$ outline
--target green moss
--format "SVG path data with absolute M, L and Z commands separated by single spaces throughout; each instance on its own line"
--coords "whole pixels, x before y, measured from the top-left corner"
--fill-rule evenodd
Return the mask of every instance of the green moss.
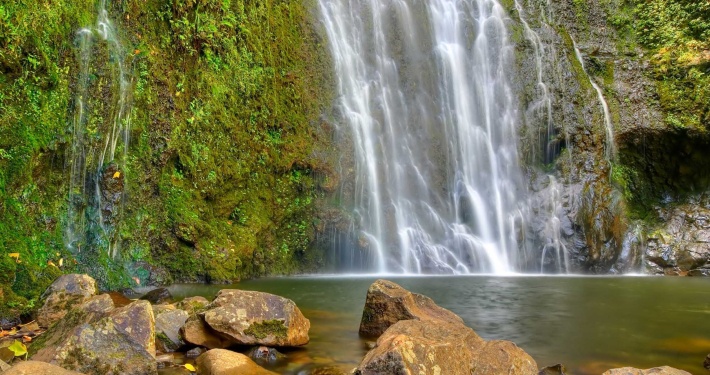
M 283 320 L 266 320 L 259 323 L 254 323 L 249 326 L 244 332 L 246 334 L 254 337 L 258 339 L 263 339 L 269 336 L 273 336 L 276 338 L 286 338 L 288 333 L 288 328 L 284 324 Z

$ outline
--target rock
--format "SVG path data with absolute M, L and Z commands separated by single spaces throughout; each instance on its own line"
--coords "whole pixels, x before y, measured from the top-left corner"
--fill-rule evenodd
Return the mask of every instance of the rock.
M 541 369 L 538 373 L 538 375 L 565 375 L 567 374 L 567 370 L 564 366 L 560 364 L 556 364 L 556 365 L 546 367 Z
M 168 289 L 164 288 L 158 288 L 150 291 L 140 298 L 142 300 L 146 300 L 155 305 L 170 303 L 173 298 L 171 294 Z
M 403 374 L 407 373 L 418 374 L 507 374 L 534 375 L 538 373 L 536 362 L 526 353 L 511 342 L 501 341 L 486 342 L 471 329 L 460 324 L 433 320 L 404 320 L 396 323 L 381 335 L 377 342 L 377 346 L 367 354 L 356 370 L 355 374 L 362 375 L 391 374 Z
M 6 371 L 12 367 L 9 364 L 2 360 L 0 360 L 0 373 L 2 373 L 5 371 Z
M 175 309 L 163 312 L 155 316 L 156 348 L 160 351 L 165 353 L 177 351 L 182 346 L 186 343 L 181 339 L 179 331 L 183 327 L 189 316 L 187 312 L 183 310 Z
M 12 328 L 17 326 L 21 324 L 21 319 L 17 316 L 3 316 L 5 317 L 0 317 L 0 328 L 3 330 L 11 330 Z
M 705 369 L 706 369 L 710 370 L 710 354 L 708 354 L 703 364 Z
M 133 301 L 130 299 L 122 293 L 120 292 L 110 292 L 108 293 L 107 293 L 112 299 L 115 307 L 122 307 L 127 305 L 131 303 Z
M 463 324 L 462 319 L 450 311 L 438 306 L 428 297 L 408 291 L 397 284 L 386 280 L 377 280 L 369 287 L 359 331 L 361 335 L 376 337 L 380 335 L 389 327 L 401 320 L 435 320 L 452 323 Z
M 601 375 L 692 375 L 685 371 L 666 366 L 662 366 L 664 367 L 659 367 L 643 370 L 629 367 L 613 369 L 606 371 Z
M 205 298 L 200 296 L 193 297 L 188 297 L 177 303 L 176 302 L 176 307 L 186 311 L 190 314 L 201 312 L 209 305 L 209 301 Z
M 275 375 L 276 373 L 267 370 L 259 366 L 246 356 L 242 354 L 222 349 L 212 349 L 198 357 L 196 361 L 198 368 L 198 374 L 203 375 L 231 375 L 238 374 L 261 375 Z
M 279 360 L 287 357 L 275 349 L 264 346 L 258 346 L 260 347 L 255 347 L 249 350 L 246 354 L 248 356 L 257 363 L 261 365 L 268 364 L 275 364 Z
M 21 361 L 8 370 L 1 373 L 4 375 L 81 375 L 81 373 L 64 369 L 55 365 L 38 361 Z
M 198 357 L 206 351 L 207 350 L 201 347 L 197 347 L 187 351 L 185 354 L 187 358 L 196 358 Z
M 43 327 L 48 327 L 53 323 L 63 318 L 72 307 L 80 305 L 98 293 L 95 280 L 87 275 L 73 274 L 61 276 L 51 284 L 49 288 L 44 293 L 41 298 L 43 305 L 38 311 L 38 324 Z
M 232 340 L 235 344 L 246 345 L 289 346 L 299 346 L 307 344 L 309 340 L 308 333 L 310 326 L 309 320 L 305 318 L 293 301 L 276 295 L 260 292 L 236 290 L 221 290 L 204 314 L 205 321 L 211 328 Z
M 187 342 L 196 345 L 205 347 L 211 349 L 221 349 L 230 346 L 231 342 L 221 337 L 204 322 L 202 317 L 196 316 L 191 316 L 180 330 L 181 337 Z
M 154 318 L 150 304 L 146 301 L 136 301 L 126 306 L 106 312 L 106 300 L 112 304 L 111 297 L 102 294 L 103 299 L 86 302 L 81 309 L 75 309 L 46 333 L 48 337 L 43 346 L 32 358 L 89 374 L 156 374 Z

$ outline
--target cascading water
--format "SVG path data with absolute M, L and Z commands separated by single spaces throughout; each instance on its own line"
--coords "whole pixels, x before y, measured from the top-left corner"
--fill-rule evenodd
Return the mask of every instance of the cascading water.
M 129 138 L 132 84 L 130 72 L 126 65 L 127 57 L 113 22 L 109 19 L 105 0 L 100 0 L 96 26 L 79 30 L 76 35 L 79 68 L 75 89 L 71 152 L 68 162 L 70 171 L 70 186 L 69 209 L 65 234 L 66 247 L 76 254 L 89 247 L 101 247 L 106 249 L 111 257 L 116 257 L 117 249 L 114 228 L 123 205 L 124 166 Z
M 585 63 L 577 44 L 572 40 L 576 58 L 581 65 L 583 70 L 587 75 L 590 83 L 596 92 L 603 112 L 606 135 L 606 146 L 605 151 L 607 160 L 613 160 L 616 156 L 616 149 L 614 137 L 613 125 L 608 105 L 604 97 L 602 90 L 595 81 L 589 74 L 586 69 Z
M 508 79 L 513 67 L 514 53 L 506 28 L 507 16 L 499 3 L 491 0 L 369 0 L 320 0 L 319 4 L 335 64 L 340 94 L 340 112 L 350 126 L 354 144 L 356 173 L 354 212 L 363 245 L 371 252 L 371 268 L 379 272 L 434 273 L 512 272 L 520 269 L 525 258 L 518 243 L 523 235 L 527 213 L 525 186 L 519 166 L 516 124 L 519 118 L 516 98 Z

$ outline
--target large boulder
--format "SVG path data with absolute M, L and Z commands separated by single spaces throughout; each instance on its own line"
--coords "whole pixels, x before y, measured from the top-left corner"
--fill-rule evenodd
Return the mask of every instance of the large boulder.
M 613 369 L 606 371 L 601 375 L 692 375 L 685 371 L 666 366 L 661 367 L 657 367 L 645 370 L 634 368 L 629 367 Z
M 276 375 L 276 373 L 267 370 L 259 366 L 248 357 L 242 354 L 222 349 L 212 349 L 199 356 L 196 361 L 198 368 L 198 374 L 203 375 L 233 375 L 238 374 L 261 375 Z
M 41 298 L 43 305 L 38 311 L 37 323 L 43 327 L 48 327 L 53 323 L 63 318 L 72 307 L 80 305 L 98 293 L 95 280 L 88 275 L 74 274 L 70 274 L 61 276 L 51 284 L 49 288 L 45 291 Z
M 463 320 L 451 311 L 438 306 L 429 297 L 410 292 L 393 282 L 385 280 L 377 280 L 369 287 L 359 331 L 362 335 L 374 337 L 379 336 L 391 326 L 401 320 L 433 320 L 450 323 L 463 324 Z
M 54 326 L 46 333 L 47 338 L 37 344 L 43 347 L 31 358 L 88 374 L 157 374 L 157 365 L 155 359 L 155 322 L 150 304 L 146 301 L 136 301 L 126 306 L 108 311 L 108 303 L 112 304 L 111 298 L 105 294 L 93 301 L 89 301 L 83 305 L 81 309 L 74 309 L 66 318 Z
M 381 335 L 375 348 L 369 352 L 358 367 L 355 373 L 359 375 L 394 374 L 424 374 L 429 375 L 450 374 L 483 375 L 487 374 L 534 375 L 538 373 L 536 362 L 526 353 L 511 342 L 499 341 L 486 342 L 471 329 L 461 324 L 432 320 L 404 320 L 396 323 Z
M 205 323 L 202 317 L 198 316 L 191 316 L 188 319 L 180 330 L 180 334 L 184 341 L 191 344 L 208 348 L 209 349 L 221 349 L 226 348 L 231 345 L 231 341 L 222 337 Z
M 189 316 L 186 311 L 178 309 L 171 310 L 167 310 L 155 315 L 156 346 L 158 350 L 164 353 L 174 352 L 185 344 L 180 335 L 180 330 L 185 324 Z
M 214 301 L 208 306 L 208 310 L 204 314 L 205 322 L 213 329 L 239 345 L 296 346 L 306 345 L 309 341 L 308 332 L 310 328 L 310 322 L 303 315 L 293 301 L 276 295 L 261 292 L 228 289 L 220 291 Z
M 4 375 L 81 375 L 81 373 L 64 369 L 55 365 L 38 361 L 23 361 L 18 363 L 8 370 L 1 373 Z

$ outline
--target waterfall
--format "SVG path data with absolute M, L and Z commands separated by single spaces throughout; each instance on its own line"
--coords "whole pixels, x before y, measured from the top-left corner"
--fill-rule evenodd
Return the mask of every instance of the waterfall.
M 514 52 L 506 27 L 508 17 L 499 2 L 491 0 L 318 0 L 338 79 L 339 99 L 338 108 L 351 133 L 354 149 L 355 182 L 353 210 L 362 250 L 367 252 L 371 270 L 379 272 L 426 273 L 507 273 L 521 270 L 526 256 L 519 243 L 524 234 L 527 217 L 526 186 L 520 169 L 517 140 L 518 101 L 508 78 L 513 74 Z
M 105 0 L 99 0 L 96 26 L 79 29 L 75 38 L 78 55 L 78 69 L 74 100 L 74 115 L 72 121 L 72 138 L 68 165 L 70 172 L 69 208 L 65 233 L 66 247 L 76 254 L 89 247 L 104 247 L 110 257 L 115 257 L 118 251 L 114 228 L 123 208 L 123 188 L 125 181 L 125 170 L 124 166 L 129 139 L 132 85 L 131 74 L 126 64 L 127 57 L 114 24 L 108 16 Z
M 585 63 L 580 51 L 575 41 L 572 41 L 575 53 L 575 56 L 588 78 L 590 83 L 596 92 L 600 103 L 604 118 L 606 137 L 606 145 L 605 152 L 607 160 L 611 161 L 615 159 L 616 155 L 616 148 L 614 138 L 613 124 L 611 118 L 611 116 L 608 105 L 604 97 L 602 90 L 595 81 L 589 74 L 586 69 Z

